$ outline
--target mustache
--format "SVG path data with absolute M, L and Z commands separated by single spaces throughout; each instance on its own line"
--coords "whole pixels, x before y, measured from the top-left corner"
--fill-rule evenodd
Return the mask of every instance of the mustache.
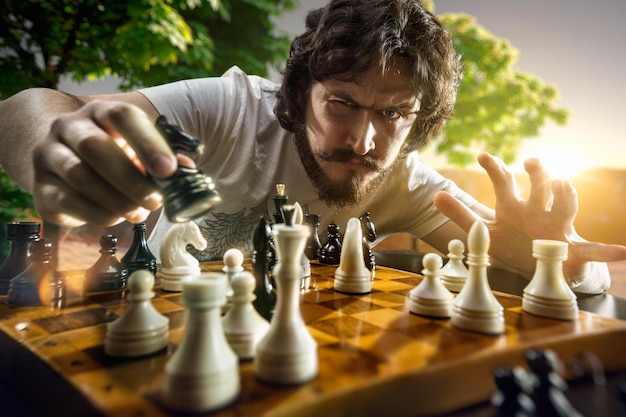
M 343 163 L 356 160 L 360 162 L 364 167 L 373 170 L 382 170 L 382 165 L 379 159 L 371 155 L 359 155 L 348 149 L 339 149 L 328 152 L 320 152 L 318 155 L 319 158 L 327 162 L 338 162 Z

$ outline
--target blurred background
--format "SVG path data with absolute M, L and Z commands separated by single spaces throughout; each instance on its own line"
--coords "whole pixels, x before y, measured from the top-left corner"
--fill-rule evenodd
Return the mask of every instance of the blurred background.
M 485 204 L 494 206 L 490 182 L 474 162 L 477 151 L 486 150 L 503 158 L 518 173 L 522 195 L 529 189 L 521 163 L 528 157 L 540 157 L 554 176 L 568 177 L 579 190 L 580 212 L 576 222 L 577 231 L 589 240 L 626 244 L 624 210 L 626 185 L 626 142 L 620 137 L 626 122 L 621 113 L 626 90 L 622 75 L 626 62 L 626 2 L 619 0 L 586 1 L 582 0 L 440 0 L 425 2 L 449 30 L 464 61 L 465 79 L 460 89 L 456 112 L 443 134 L 421 153 L 421 158 L 451 178 Z M 303 30 L 306 12 L 326 4 L 326 0 L 260 0 L 254 3 L 241 0 L 181 0 L 144 2 L 136 0 L 126 2 L 57 0 L 49 2 L 23 1 L 8 2 L 0 28 L 0 99 L 27 87 L 45 86 L 76 94 L 108 93 L 185 78 L 218 75 L 234 64 L 246 71 L 280 81 L 280 70 L 292 38 Z M 36 217 L 29 196 L 0 171 L 0 222 Z M 411 239 L 399 239 L 389 247 L 420 245 Z

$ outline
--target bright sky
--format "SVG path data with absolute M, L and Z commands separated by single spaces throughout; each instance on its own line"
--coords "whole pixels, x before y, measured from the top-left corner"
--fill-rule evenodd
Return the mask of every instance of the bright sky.
M 533 156 L 538 157 L 558 171 L 565 161 L 583 168 L 598 167 L 626 168 L 626 118 L 622 112 L 625 107 L 622 101 L 626 96 L 626 83 L 623 76 L 626 65 L 626 1 L 620 0 L 471 0 L 435 0 L 436 13 L 462 12 L 475 16 L 477 21 L 496 36 L 506 38 L 519 50 L 518 68 L 542 78 L 546 82 L 556 85 L 560 93 L 559 105 L 572 111 L 569 122 L 564 128 L 553 124 L 545 125 L 540 138 L 525 141 L 522 147 L 520 160 Z
M 626 143 L 622 132 L 626 132 L 626 114 L 621 113 L 625 107 L 621 101 L 626 99 L 626 83 L 623 75 L 626 71 L 626 1 L 621 0 L 435 0 L 436 13 L 463 12 L 475 16 L 480 24 L 498 37 L 507 38 L 519 51 L 519 68 L 557 86 L 561 96 L 557 103 L 572 112 L 568 125 L 561 127 L 551 124 L 544 127 L 540 138 L 525 141 L 521 150 L 520 161 L 528 157 L 538 157 L 558 171 L 563 164 L 584 169 L 599 166 L 626 169 Z M 324 5 L 327 0 L 300 0 L 301 8 L 277 21 L 279 26 L 291 34 L 299 34 L 303 29 L 305 11 Z M 422 158 L 436 167 L 442 162 L 426 152 Z M 82 85 L 82 92 L 90 86 Z

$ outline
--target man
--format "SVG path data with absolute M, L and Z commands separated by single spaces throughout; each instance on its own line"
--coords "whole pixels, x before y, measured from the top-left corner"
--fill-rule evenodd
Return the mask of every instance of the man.
M 441 130 L 453 107 L 462 70 L 446 30 L 415 0 L 333 0 L 327 7 L 308 13 L 306 32 L 293 42 L 281 87 L 233 68 L 223 77 L 180 82 L 129 93 L 90 97 L 76 97 L 50 90 L 34 89 L 22 92 L 0 104 L 0 139 L 5 150 L 0 163 L 15 179 L 33 193 L 39 212 L 48 220 L 70 227 L 86 223 L 108 227 L 124 221 L 139 222 L 159 212 L 160 200 L 144 172 L 163 178 L 173 174 L 177 160 L 152 125 L 159 113 L 201 140 L 207 148 L 195 163 L 214 180 L 224 202 L 199 223 L 209 242 L 209 252 L 199 255 L 203 259 L 220 258 L 228 247 L 250 248 L 251 235 L 260 215 L 270 216 L 275 183 L 284 183 L 291 201 L 298 201 L 307 212 L 321 214 L 324 225 L 333 222 L 343 227 L 349 218 L 370 211 L 381 238 L 395 232 L 408 232 L 444 252 L 452 238 L 465 239 L 472 222 L 481 217 L 489 227 L 492 241 L 490 254 L 500 264 L 530 278 L 536 261 L 531 257 L 531 240 L 538 237 L 570 242 L 569 258 L 564 268 L 570 286 L 580 292 L 603 292 L 611 283 L 604 262 L 626 259 L 626 247 L 587 242 L 577 235 L 572 224 L 577 211 L 576 193 L 569 182 L 551 180 L 536 159 L 526 162 L 533 189 L 527 202 L 518 196 L 512 174 L 501 162 L 484 153 L 478 159 L 492 180 L 497 198 L 495 213 L 417 160 L 417 150 Z M 169 224 L 161 217 L 150 238 L 156 246 Z

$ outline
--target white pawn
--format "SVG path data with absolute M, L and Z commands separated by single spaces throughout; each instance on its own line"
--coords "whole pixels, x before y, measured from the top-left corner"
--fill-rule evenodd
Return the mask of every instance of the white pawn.
M 151 272 L 147 270 L 136 270 L 130 276 L 128 282 L 130 304 L 121 316 L 107 325 L 106 335 L 104 347 L 106 354 L 114 356 L 129 357 L 141 356 L 156 352 L 166 347 L 169 340 L 169 319 L 158 312 L 152 304 L 151 300 L 154 296 L 153 290 L 155 279 Z
M 490 237 L 486 225 L 478 219 L 472 226 L 468 234 L 468 256 L 469 276 L 461 291 L 453 302 L 451 314 L 451 324 L 460 329 L 494 335 L 502 334 L 505 330 L 504 313 L 503 308 L 494 295 L 489 285 L 487 277 L 487 268 L 489 264 L 488 250 L 490 243 Z
M 162 399 L 167 408 L 177 411 L 193 413 L 206 412 L 226 406 L 236 398 L 240 390 L 238 359 L 226 340 L 221 321 L 221 307 L 226 301 L 227 282 L 224 274 L 212 272 L 202 273 L 198 280 L 183 282 L 183 300 L 187 308 L 187 321 L 182 342 L 165 366 L 165 379 L 162 392 Z
M 226 338 L 231 347 L 240 359 L 250 359 L 254 357 L 257 345 L 261 338 L 265 336 L 270 326 L 269 322 L 262 317 L 256 310 L 252 304 L 256 297 L 254 291 L 256 282 L 253 274 L 247 271 L 243 271 L 232 278 L 231 285 L 233 292 L 231 299 L 232 305 L 230 309 L 223 318 L 222 323 Z
M 448 245 L 448 255 L 449 260 L 441 270 L 441 280 L 448 290 L 455 292 L 460 292 L 469 274 L 469 271 L 463 262 L 465 248 L 463 242 L 457 239 L 452 239 Z
M 165 291 L 178 292 L 182 290 L 182 282 L 195 279 L 200 275 L 201 271 L 198 260 L 187 251 L 187 246 L 191 245 L 198 250 L 204 250 L 207 246 L 207 242 L 203 237 L 197 224 L 192 221 L 180 223 L 175 223 L 166 233 L 161 244 L 159 251 L 162 267 L 159 273 L 160 277 L 160 288 Z
M 305 383 L 317 376 L 318 370 L 317 343 L 310 334 L 302 318 L 300 310 L 301 252 L 303 252 L 310 229 L 306 226 L 291 226 L 284 224 L 273 224 L 274 241 L 276 245 L 278 261 L 272 272 L 277 284 L 277 302 L 275 312 L 271 320 L 269 329 L 264 338 L 259 342 L 254 360 L 254 368 L 256 376 L 262 380 L 273 383 L 287 385 L 293 385 Z
M 358 218 L 350 218 L 347 224 L 346 230 L 342 244 L 340 264 L 335 273 L 334 287 L 336 291 L 353 294 L 361 294 L 371 292 L 372 286 L 372 281 L 369 269 L 366 267 L 363 255 L 362 236 L 362 231 L 360 222 Z
M 241 250 L 234 248 L 232 248 L 227 250 L 224 254 L 223 259 L 224 266 L 222 270 L 226 275 L 228 284 L 227 293 L 227 302 L 223 310 L 223 314 L 230 309 L 231 302 L 230 298 L 232 297 L 233 293 L 231 285 L 233 278 L 244 270 L 243 266 L 244 256 Z
M 522 307 L 524 311 L 540 316 L 564 320 L 574 320 L 578 318 L 578 312 L 577 297 L 567 284 L 562 269 L 562 262 L 567 258 L 568 246 L 566 242 L 550 240 L 533 240 L 533 255 L 537 260 L 535 272 L 530 282 L 523 291 Z
M 417 286 L 410 291 L 409 296 L 409 308 L 412 313 L 426 316 L 443 318 L 450 317 L 451 306 L 454 295 L 445 287 L 441 281 L 440 271 L 442 266 L 442 260 L 440 256 L 434 253 L 429 253 L 424 256 L 423 261 L 424 269 L 422 273 L 425 277 Z

